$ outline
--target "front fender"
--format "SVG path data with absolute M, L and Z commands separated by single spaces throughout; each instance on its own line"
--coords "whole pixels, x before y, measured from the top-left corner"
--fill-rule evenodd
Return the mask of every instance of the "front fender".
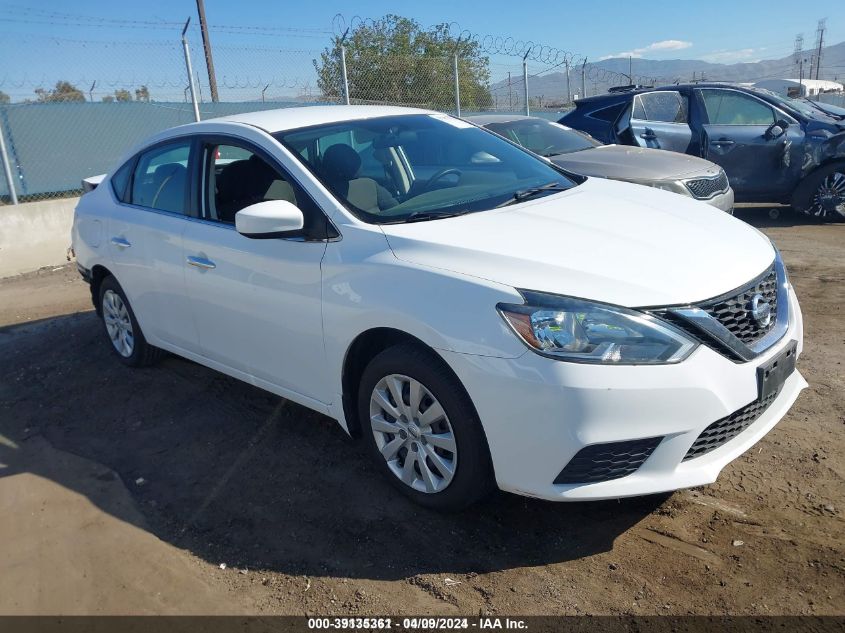
M 384 235 L 375 227 L 346 227 L 343 240 L 330 243 L 323 260 L 322 287 L 323 323 L 328 369 L 335 395 L 342 393 L 342 366 L 349 346 L 362 333 L 375 328 L 390 328 L 407 333 L 435 349 L 461 353 L 504 358 L 515 358 L 527 352 L 498 314 L 495 306 L 500 302 L 522 302 L 521 296 L 512 288 L 493 282 L 398 260 L 389 249 Z
M 845 159 L 845 131 L 844 131 L 823 139 L 814 139 L 808 138 L 805 144 L 805 154 L 802 169 L 802 177 L 804 177 L 819 167 L 833 160 Z

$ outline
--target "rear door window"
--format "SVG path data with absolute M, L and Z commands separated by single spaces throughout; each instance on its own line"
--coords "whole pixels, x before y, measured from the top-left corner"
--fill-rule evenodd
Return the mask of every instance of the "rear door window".
M 658 91 L 636 95 L 634 101 L 633 118 L 637 120 L 672 123 L 687 123 L 687 109 L 686 98 L 676 91 Z
M 139 156 L 132 178 L 130 203 L 135 205 L 178 214 L 187 214 L 188 200 L 188 166 L 191 144 L 189 139 L 156 147 L 146 151 Z

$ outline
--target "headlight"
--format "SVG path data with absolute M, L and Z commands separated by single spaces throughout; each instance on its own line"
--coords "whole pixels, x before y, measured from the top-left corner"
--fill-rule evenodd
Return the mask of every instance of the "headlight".
M 572 298 L 520 290 L 526 304 L 499 304 L 496 308 L 514 331 L 531 349 L 546 356 L 574 362 L 615 365 L 664 364 L 678 363 L 690 355 L 698 343 L 680 330 L 652 316 L 624 308 Z
M 688 190 L 682 183 L 669 180 L 640 180 L 632 179 L 627 181 L 636 184 L 643 185 L 687 196 L 692 196 Z

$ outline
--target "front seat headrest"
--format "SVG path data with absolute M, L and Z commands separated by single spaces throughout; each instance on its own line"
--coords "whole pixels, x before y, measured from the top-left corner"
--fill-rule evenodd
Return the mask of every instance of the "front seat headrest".
M 329 179 L 334 181 L 341 180 L 349 181 L 355 178 L 360 170 L 362 161 L 359 155 L 353 148 L 348 145 L 342 143 L 333 145 L 327 149 L 323 157 L 322 163 L 323 169 Z

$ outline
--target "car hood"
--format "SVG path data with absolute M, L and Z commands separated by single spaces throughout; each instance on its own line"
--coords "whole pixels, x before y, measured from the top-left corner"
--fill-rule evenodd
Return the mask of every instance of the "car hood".
M 569 191 L 499 209 L 445 219 L 407 224 L 380 225 L 394 254 L 399 260 L 481 278 L 513 287 L 586 298 L 629 307 L 661 306 L 692 303 L 717 296 L 739 287 L 764 271 L 774 260 L 774 250 L 769 240 L 756 229 L 706 204 L 654 188 L 600 179 L 590 179 Z
M 627 180 L 675 180 L 680 178 L 709 177 L 718 175 L 720 168 L 712 162 L 697 157 L 666 150 L 652 149 L 618 145 L 607 145 L 552 157 L 552 162 L 573 173 L 581 175 Z

